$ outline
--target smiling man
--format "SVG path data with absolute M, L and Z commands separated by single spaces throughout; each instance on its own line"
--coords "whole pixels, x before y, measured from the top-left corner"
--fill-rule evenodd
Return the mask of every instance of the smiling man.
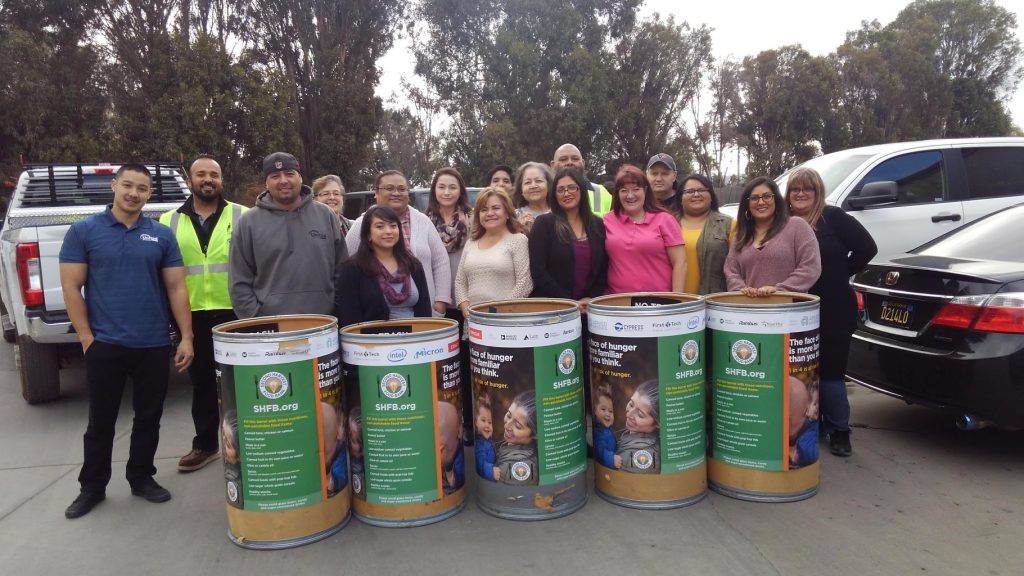
M 90 416 L 84 438 L 84 461 L 79 476 L 81 492 L 64 513 L 68 520 L 86 515 L 105 498 L 105 489 L 111 477 L 111 463 L 115 426 L 125 385 L 131 380 L 134 415 L 126 473 L 132 494 L 158 504 L 171 499 L 171 493 L 156 482 L 154 461 L 169 374 L 168 359 L 171 348 L 168 303 L 182 337 L 173 359 L 179 371 L 187 369 L 193 358 L 193 339 L 184 267 L 177 242 L 169 228 L 141 214 L 153 191 L 149 169 L 139 163 L 121 165 L 112 183 L 113 203 L 103 212 L 72 224 L 62 244 L 59 259 L 61 285 L 68 315 L 84 351 Z
M 178 461 L 179 472 L 192 472 L 219 458 L 218 433 L 219 421 L 218 396 L 212 334 L 213 326 L 236 319 L 228 292 L 228 263 L 232 230 L 246 208 L 222 198 L 223 182 L 221 166 L 212 157 L 203 155 L 195 159 L 189 169 L 188 182 L 192 195 L 178 208 L 162 215 L 159 220 L 175 233 L 184 261 L 195 343 L 195 360 L 188 370 L 193 386 L 192 415 L 196 433 L 193 439 L 191 451 Z
M 229 267 L 230 298 L 236 315 L 240 318 L 286 314 L 333 314 L 337 276 L 348 254 L 338 220 L 329 207 L 313 200 L 312 191 L 302 183 L 299 162 L 292 154 L 277 152 L 267 156 L 263 162 L 266 190 L 257 197 L 255 206 L 240 217 L 232 237 Z

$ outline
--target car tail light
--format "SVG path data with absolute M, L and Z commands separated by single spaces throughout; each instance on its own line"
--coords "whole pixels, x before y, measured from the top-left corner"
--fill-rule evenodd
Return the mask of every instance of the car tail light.
M 23 243 L 16 246 L 16 262 L 22 297 L 25 306 L 41 306 L 44 302 L 42 287 L 40 257 L 38 243 Z
M 858 290 L 855 290 L 856 302 L 857 307 L 857 311 L 863 313 L 865 310 L 864 296 L 862 292 Z
M 933 320 L 933 324 L 964 329 L 971 329 L 985 332 L 1024 333 L 1024 293 L 1008 293 L 991 296 L 987 295 L 958 297 L 943 306 Z

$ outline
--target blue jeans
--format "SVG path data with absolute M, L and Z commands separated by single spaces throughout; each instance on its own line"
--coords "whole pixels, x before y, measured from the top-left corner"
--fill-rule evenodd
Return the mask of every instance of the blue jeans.
M 820 410 L 822 417 L 822 434 L 827 434 L 836 431 L 850 431 L 849 424 L 850 408 L 844 379 L 827 380 L 823 378 L 820 383 Z

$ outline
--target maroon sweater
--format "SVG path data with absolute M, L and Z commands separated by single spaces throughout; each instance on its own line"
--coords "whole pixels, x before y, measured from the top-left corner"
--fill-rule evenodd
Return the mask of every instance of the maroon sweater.
M 819 246 L 813 230 L 804 219 L 791 216 L 783 229 L 758 249 L 749 244 L 740 249 L 734 243 L 727 257 L 724 270 L 729 291 L 737 291 L 745 287 L 773 286 L 781 291 L 807 292 L 816 282 L 821 272 Z

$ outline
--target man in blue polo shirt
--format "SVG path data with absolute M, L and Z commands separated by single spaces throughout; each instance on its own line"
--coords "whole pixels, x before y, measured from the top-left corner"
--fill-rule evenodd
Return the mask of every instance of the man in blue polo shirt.
M 169 378 L 168 358 L 170 350 L 168 302 L 182 336 L 173 361 L 180 372 L 188 367 L 193 357 L 193 337 L 183 261 L 172 230 L 141 214 L 151 194 L 151 174 L 145 166 L 127 163 L 118 170 L 112 183 L 113 203 L 103 212 L 72 224 L 60 251 L 60 275 L 66 308 L 85 354 L 90 419 L 84 437 L 84 461 L 79 477 L 81 492 L 64 513 L 68 519 L 83 516 L 105 498 L 105 488 L 110 479 L 113 436 L 125 382 L 131 377 L 134 417 L 126 475 L 132 494 L 153 502 L 167 502 L 172 495 L 155 481 L 154 455 L 158 444 L 160 421 Z

